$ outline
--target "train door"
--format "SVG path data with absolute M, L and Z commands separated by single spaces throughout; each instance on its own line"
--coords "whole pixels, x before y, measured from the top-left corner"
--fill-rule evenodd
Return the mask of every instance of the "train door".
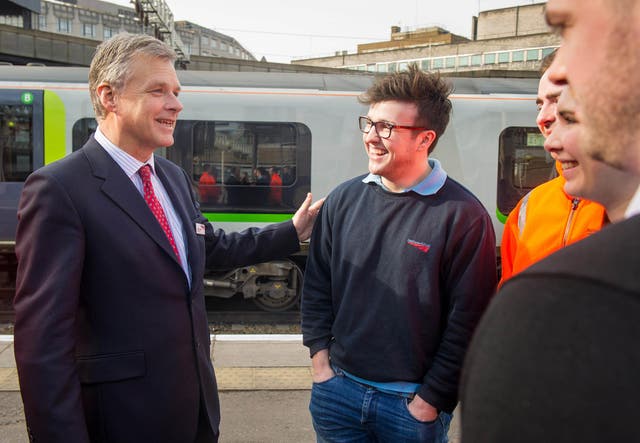
M 12 241 L 15 237 L 17 203 L 24 181 L 32 171 L 43 165 L 44 160 L 43 137 L 43 91 L 7 90 L 0 90 L 0 242 Z
M 15 283 L 15 268 L 16 264 L 14 252 L 17 219 L 16 215 L 19 198 L 25 180 L 32 171 L 43 165 L 44 160 L 43 137 L 43 91 L 7 90 L 0 90 L 0 292 L 11 292 Z

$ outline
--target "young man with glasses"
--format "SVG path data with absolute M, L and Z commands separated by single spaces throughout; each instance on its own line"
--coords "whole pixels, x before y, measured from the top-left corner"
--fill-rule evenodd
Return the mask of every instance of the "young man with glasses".
M 408 71 L 380 78 L 360 99 L 370 106 L 368 114 L 359 118 L 370 174 L 354 178 L 337 187 L 326 200 L 314 228 L 306 270 L 302 304 L 302 327 L 304 342 L 311 350 L 314 380 L 310 408 L 318 441 L 368 441 L 445 442 L 452 412 L 456 405 L 459 374 L 466 348 L 477 322 L 488 303 L 496 284 L 495 239 L 490 218 L 475 196 L 448 176 L 438 161 L 429 157 L 448 123 L 452 105 L 449 99 L 450 86 L 437 76 L 411 66 Z

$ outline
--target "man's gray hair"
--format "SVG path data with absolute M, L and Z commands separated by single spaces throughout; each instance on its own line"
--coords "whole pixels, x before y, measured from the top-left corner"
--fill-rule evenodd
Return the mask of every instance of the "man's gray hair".
M 106 116 L 106 112 L 97 95 L 97 87 L 103 83 L 109 84 L 114 92 L 121 91 L 130 77 L 132 64 L 140 56 L 145 56 L 175 61 L 177 56 L 174 50 L 165 43 L 149 35 L 141 34 L 120 33 L 98 45 L 89 70 L 89 90 L 96 118 L 100 121 Z

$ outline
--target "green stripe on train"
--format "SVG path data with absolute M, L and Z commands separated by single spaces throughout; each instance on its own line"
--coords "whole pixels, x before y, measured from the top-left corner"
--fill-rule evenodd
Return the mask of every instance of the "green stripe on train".
M 65 121 L 65 110 L 63 102 L 57 94 L 46 89 L 44 92 L 44 164 L 48 164 L 60 159 L 65 156 L 66 148 L 65 136 L 66 132 Z
M 206 212 L 202 214 L 211 222 L 231 222 L 268 223 L 275 223 L 288 220 L 292 218 L 293 214 L 276 214 L 254 213 L 210 213 Z
M 505 224 L 507 219 L 507 215 L 502 214 L 500 210 L 498 209 L 496 209 L 496 216 L 501 223 Z

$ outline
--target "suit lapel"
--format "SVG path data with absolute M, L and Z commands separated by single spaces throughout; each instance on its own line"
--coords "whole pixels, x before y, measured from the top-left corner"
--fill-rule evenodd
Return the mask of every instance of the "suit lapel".
M 104 180 L 101 190 L 130 217 L 134 220 L 143 231 L 148 235 L 180 266 L 164 232 L 146 203 L 129 178 L 113 159 L 109 155 L 92 137 L 82 149 L 90 163 L 94 175 Z

